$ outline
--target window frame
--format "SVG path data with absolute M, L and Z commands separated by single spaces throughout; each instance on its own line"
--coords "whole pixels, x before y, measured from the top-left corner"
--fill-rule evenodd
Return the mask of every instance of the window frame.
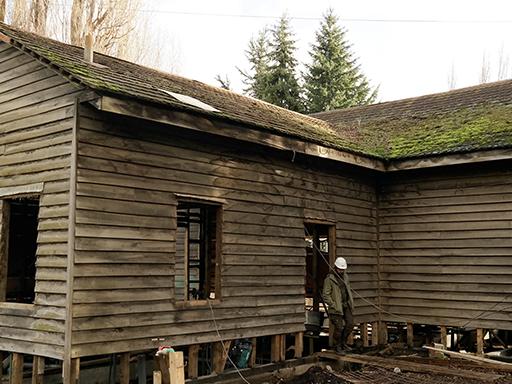
M 21 199 L 38 199 L 39 209 L 42 196 L 43 183 L 38 183 L 24 186 L 0 189 L 0 309 L 5 309 L 17 312 L 21 315 L 28 315 L 28 312 L 35 310 L 35 303 L 37 294 L 36 290 L 37 280 L 37 238 L 36 241 L 36 252 L 35 256 L 36 269 L 34 279 L 34 301 L 31 303 L 19 303 L 6 301 L 8 277 L 9 249 L 10 225 L 10 200 Z M 37 219 L 39 221 L 39 213 Z
M 184 308 L 202 306 L 212 304 L 217 304 L 221 302 L 222 288 L 221 284 L 222 256 L 223 232 L 224 200 L 199 197 L 192 195 L 186 195 L 176 194 L 175 199 L 176 203 L 175 208 L 176 227 L 175 234 L 175 241 L 177 244 L 178 218 L 178 208 L 180 203 L 190 203 L 215 208 L 215 218 L 216 222 L 215 229 L 215 299 L 205 299 L 191 300 L 187 298 L 179 299 L 176 298 L 176 271 L 175 266 L 173 273 L 174 278 L 173 291 L 173 303 L 179 308 Z M 175 248 L 174 257 L 174 266 L 176 265 L 176 257 L 177 251 Z

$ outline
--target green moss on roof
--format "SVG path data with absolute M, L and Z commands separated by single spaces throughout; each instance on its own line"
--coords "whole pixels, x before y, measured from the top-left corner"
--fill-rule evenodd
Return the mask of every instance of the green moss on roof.
M 147 68 L 115 58 L 95 53 L 94 60 L 98 65 L 84 62 L 82 49 L 28 33 L 22 32 L 0 23 L 0 30 L 25 48 L 44 58 L 68 73 L 73 78 L 94 90 L 161 104 L 174 109 L 210 115 L 244 125 L 290 137 L 298 138 L 335 149 L 387 160 L 400 159 L 512 147 L 512 80 L 415 98 L 328 112 L 307 116 L 292 112 L 264 102 L 181 77 Z M 181 102 L 162 90 L 180 93 L 200 100 L 216 108 L 219 112 L 209 112 Z

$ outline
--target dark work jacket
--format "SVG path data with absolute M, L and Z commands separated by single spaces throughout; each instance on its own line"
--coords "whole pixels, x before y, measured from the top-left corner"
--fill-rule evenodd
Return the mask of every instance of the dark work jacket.
M 324 301 L 328 306 L 328 310 L 329 314 L 333 314 L 344 315 L 344 306 L 353 310 L 353 298 L 347 273 L 343 272 L 341 278 L 330 272 L 324 281 L 322 296 Z M 346 288 L 346 296 L 344 299 L 342 289 Z

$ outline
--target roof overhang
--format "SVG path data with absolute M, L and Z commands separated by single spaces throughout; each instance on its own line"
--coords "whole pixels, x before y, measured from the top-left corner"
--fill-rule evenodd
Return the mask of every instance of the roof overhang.
M 259 129 L 248 127 L 222 120 L 191 113 L 179 111 L 147 104 L 134 100 L 124 99 L 103 95 L 89 102 L 94 106 L 102 111 L 171 125 L 193 130 L 255 143 L 281 150 L 297 153 L 328 159 L 378 171 L 385 171 L 385 165 L 383 161 L 338 150 L 296 138 L 282 136 Z

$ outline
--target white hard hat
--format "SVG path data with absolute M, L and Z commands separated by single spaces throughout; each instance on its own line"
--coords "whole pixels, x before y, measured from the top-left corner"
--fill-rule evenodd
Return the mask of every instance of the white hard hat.
M 340 269 L 347 269 L 347 264 L 346 260 L 342 257 L 338 257 L 335 261 L 335 266 Z

